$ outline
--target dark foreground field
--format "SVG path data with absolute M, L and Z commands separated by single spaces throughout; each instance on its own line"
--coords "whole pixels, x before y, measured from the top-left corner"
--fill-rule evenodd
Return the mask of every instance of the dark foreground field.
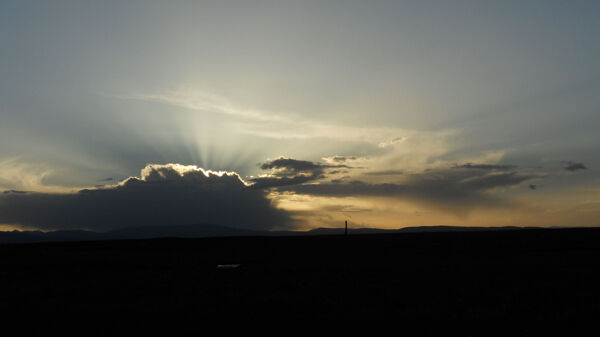
M 545 319 L 598 318 L 600 298 L 598 269 L 600 265 L 600 229 L 552 229 L 534 230 L 440 233 L 417 233 L 338 236 L 272 237 L 131 240 L 7 245 L 0 246 L 0 307 L 6 311 L 52 315 L 117 313 L 138 317 L 150 313 L 176 314 L 182 317 L 222 317 L 267 318 L 280 317 L 337 319 L 344 318 L 371 319 L 392 318 L 405 320 L 438 318 L 464 320 Z M 238 268 L 218 268 L 226 264 L 240 264 Z

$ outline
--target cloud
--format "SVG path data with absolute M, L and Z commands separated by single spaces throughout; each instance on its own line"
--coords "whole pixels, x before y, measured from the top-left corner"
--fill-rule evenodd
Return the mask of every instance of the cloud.
M 285 211 L 276 208 L 266 196 L 266 191 L 253 189 L 234 172 L 213 172 L 196 167 L 176 164 L 165 165 L 147 165 L 142 171 L 140 177 L 130 177 L 115 185 L 96 189 L 84 189 L 74 193 L 6 192 L 0 195 L 0 223 L 20 225 L 24 227 L 46 229 L 87 229 L 101 231 L 141 225 L 197 224 L 215 224 L 254 229 L 269 229 L 291 225 L 289 214 Z
M 175 90 L 169 90 L 165 92 L 156 94 L 140 94 L 121 96 L 117 96 L 122 98 L 146 101 L 153 101 L 171 105 L 191 110 L 224 114 L 231 115 L 262 121 L 285 121 L 285 118 L 271 113 L 239 106 L 232 103 L 228 100 L 224 98 L 214 94 L 202 91 L 195 90 L 191 88 L 182 88 Z
M 264 170 L 270 170 L 270 173 L 263 176 L 250 179 L 254 183 L 253 188 L 257 189 L 301 184 L 319 179 L 325 177 L 325 170 L 332 168 L 348 168 L 348 166 L 341 164 L 336 165 L 316 163 L 314 162 L 283 157 L 278 158 L 264 163 L 259 167 Z
M 512 203 L 500 197 L 494 190 L 514 187 L 524 182 L 542 178 L 542 175 L 533 173 L 523 173 L 516 171 L 489 171 L 489 169 L 474 170 L 470 168 L 450 168 L 444 169 L 429 170 L 422 173 L 404 175 L 406 179 L 401 183 L 370 183 L 357 180 L 347 182 L 339 181 L 327 183 L 318 183 L 281 187 L 277 191 L 317 196 L 342 197 L 357 197 L 361 196 L 395 198 L 427 204 L 461 214 L 465 214 L 470 208 L 485 207 L 505 207 Z
M 562 163 L 565 170 L 572 172 L 579 170 L 584 170 L 589 169 L 582 163 L 578 163 L 570 161 L 563 161 Z
M 266 162 L 261 165 L 261 169 L 265 170 L 268 169 L 282 169 L 289 170 L 293 172 L 297 172 L 312 171 L 320 170 L 324 167 L 330 167 L 332 166 L 315 163 L 309 161 L 299 160 L 291 158 L 280 157 L 274 160 Z
M 190 87 L 185 86 L 160 92 L 119 95 L 109 95 L 109 96 L 139 101 L 155 102 L 202 113 L 212 113 L 230 116 L 232 120 L 230 127 L 244 134 L 268 138 L 283 139 L 316 139 L 320 138 L 351 142 L 362 142 L 372 144 L 380 149 L 392 148 L 413 138 L 419 142 L 426 138 L 440 139 L 457 133 L 459 130 L 424 131 L 404 129 L 393 127 L 372 127 L 332 124 L 322 120 L 306 118 L 293 113 L 283 111 L 275 112 L 239 104 L 226 97 Z
M 364 175 L 377 176 L 385 176 L 402 175 L 405 173 L 404 170 L 383 170 L 381 171 L 373 171 L 364 173 Z
M 378 147 L 383 148 L 385 148 L 393 145 L 399 143 L 403 142 L 408 138 L 406 137 L 396 137 L 392 139 L 384 142 L 380 142 L 378 145 Z
M 0 158 L 0 190 L 34 190 L 48 192 L 67 191 L 72 190 L 69 188 L 45 184 L 45 180 L 53 173 L 52 169 L 44 165 L 27 163 L 22 161 L 19 157 L 12 157 L 8 158 Z
M 477 164 L 468 163 L 461 165 L 457 165 L 456 168 L 476 169 L 489 170 L 499 170 L 503 171 L 512 170 L 516 169 L 518 167 L 515 165 L 510 165 L 488 164 Z
M 532 172 L 519 172 L 517 165 L 485 164 L 466 164 L 427 169 L 419 173 L 410 173 L 403 170 L 377 170 L 362 172 L 329 181 L 322 179 L 338 170 L 324 171 L 329 168 L 340 167 L 351 169 L 357 168 L 344 165 L 323 164 L 290 158 L 281 157 L 260 165 L 263 170 L 272 170 L 269 175 L 252 179 L 255 188 L 274 188 L 274 192 L 323 197 L 377 197 L 402 199 L 432 206 L 460 214 L 466 214 L 471 208 L 486 207 L 504 207 L 516 204 L 509 200 L 501 197 L 501 191 L 509 188 L 513 188 L 525 182 L 542 179 L 544 174 Z M 368 178 L 373 176 L 388 177 L 386 180 L 375 182 Z M 332 157 L 328 157 L 327 163 L 335 162 Z M 401 181 L 388 181 L 392 177 Z
M 358 158 L 355 156 L 343 156 L 335 155 L 337 156 L 326 157 L 322 159 L 326 161 L 326 162 L 337 163 L 342 163 L 355 160 Z

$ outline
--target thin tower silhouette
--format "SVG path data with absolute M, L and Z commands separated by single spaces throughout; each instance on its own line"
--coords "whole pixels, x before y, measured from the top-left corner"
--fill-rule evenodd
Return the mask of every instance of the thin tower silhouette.
M 347 236 L 348 234 L 348 223 L 346 219 L 345 224 L 345 228 L 344 235 Z

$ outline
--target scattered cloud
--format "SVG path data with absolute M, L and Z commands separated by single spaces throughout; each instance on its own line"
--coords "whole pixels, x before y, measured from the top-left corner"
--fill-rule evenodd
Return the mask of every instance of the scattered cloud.
M 570 161 L 563 161 L 562 164 L 563 164 L 563 168 L 568 171 L 573 172 L 580 170 L 584 170 L 588 169 L 585 164 L 581 163 L 574 162 Z
M 293 173 L 310 171 L 311 172 L 321 170 L 326 167 L 342 167 L 338 165 L 334 166 L 330 165 L 325 165 L 308 161 L 303 160 L 299 160 L 291 158 L 280 157 L 274 160 L 265 162 L 261 165 L 261 169 L 265 170 L 268 169 L 273 169 L 282 170 L 286 172 L 293 172 Z
M 525 182 L 543 178 L 542 174 L 513 171 L 506 172 L 504 166 L 492 171 L 488 168 L 477 170 L 470 168 L 454 168 L 428 170 L 422 173 L 406 174 L 403 181 L 398 183 L 371 183 L 358 180 L 346 181 L 337 180 L 326 183 L 317 183 L 280 187 L 278 191 L 284 193 L 293 193 L 317 196 L 342 197 L 358 197 L 362 196 L 396 198 L 429 205 L 463 215 L 467 213 L 471 208 L 484 207 L 505 207 L 511 205 L 510 201 L 504 199 L 497 193 L 499 189 L 513 188 Z
M 316 163 L 309 161 L 293 159 L 293 158 L 280 157 L 264 163 L 259 167 L 264 170 L 270 170 L 269 173 L 259 177 L 250 179 L 254 183 L 253 188 L 263 188 L 283 186 L 296 185 L 316 180 L 325 177 L 325 170 L 335 168 L 348 168 L 348 166 L 341 164 L 336 165 Z
M 364 173 L 364 175 L 377 176 L 387 176 L 402 175 L 406 172 L 403 170 L 382 170 L 380 171 L 372 171 Z
M 325 157 L 323 159 L 324 161 L 330 163 L 343 163 L 356 160 L 358 158 L 355 156 L 345 156 L 335 155 L 337 156 Z
M 513 170 L 517 168 L 517 166 L 515 165 L 511 165 L 489 164 L 477 164 L 468 163 L 461 165 L 457 165 L 456 168 L 474 169 L 489 170 L 503 170 L 501 171 Z

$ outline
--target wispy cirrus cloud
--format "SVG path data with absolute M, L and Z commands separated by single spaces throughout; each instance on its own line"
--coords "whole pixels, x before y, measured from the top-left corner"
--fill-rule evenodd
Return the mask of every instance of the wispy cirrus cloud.
M 146 94 L 137 94 L 122 96 L 119 97 L 130 99 L 159 102 L 191 110 L 218 113 L 247 118 L 254 120 L 267 121 L 286 121 L 287 119 L 281 116 L 263 111 L 241 107 L 220 96 L 207 92 L 195 90 L 188 88 L 182 88 L 175 90 L 168 90 L 162 93 Z
M 238 105 L 221 96 L 185 87 L 183 88 L 167 90 L 160 93 L 121 95 L 116 97 L 128 99 L 157 102 L 194 111 L 216 113 L 237 117 L 231 124 L 241 133 L 269 138 L 284 139 L 306 139 L 321 138 L 357 142 L 366 142 L 383 149 L 405 141 L 414 136 L 439 137 L 446 137 L 451 134 L 456 134 L 458 130 L 446 130 L 430 132 L 390 127 L 360 127 L 338 124 L 334 124 L 317 120 L 295 117 L 288 114 L 282 114 Z

